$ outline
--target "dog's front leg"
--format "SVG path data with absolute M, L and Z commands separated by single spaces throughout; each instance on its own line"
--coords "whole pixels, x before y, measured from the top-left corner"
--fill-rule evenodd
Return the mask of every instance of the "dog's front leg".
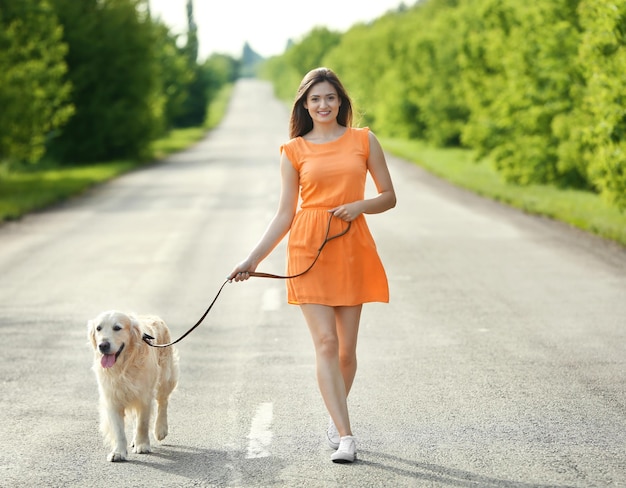
M 138 453 L 150 453 L 151 449 L 149 435 L 149 429 L 152 406 L 152 402 L 149 403 L 138 405 L 136 412 L 136 428 L 133 452 Z
M 124 414 L 124 409 L 109 405 L 104 407 L 103 416 L 103 422 L 102 429 L 105 436 L 108 439 L 113 450 L 107 455 L 107 460 L 112 462 L 125 461 L 127 458 L 127 441 L 125 433 Z

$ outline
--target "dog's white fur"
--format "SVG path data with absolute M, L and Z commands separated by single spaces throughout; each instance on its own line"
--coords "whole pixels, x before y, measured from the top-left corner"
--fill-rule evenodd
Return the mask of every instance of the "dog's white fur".
M 113 310 L 102 313 L 88 323 L 88 337 L 94 352 L 93 368 L 98 382 L 100 401 L 100 429 L 106 442 L 112 449 L 106 458 L 110 461 L 122 461 L 127 459 L 127 441 L 125 433 L 125 413 L 134 414 L 135 425 L 133 453 L 151 453 L 149 432 L 154 400 L 157 408 L 153 432 L 154 437 L 161 442 L 168 433 L 167 407 L 170 395 L 177 385 L 179 373 L 177 352 L 174 347 L 154 348 L 143 342 L 142 337 L 144 332 L 155 338 L 155 343 L 167 343 L 171 341 L 169 331 L 163 320 L 155 316 L 140 316 Z

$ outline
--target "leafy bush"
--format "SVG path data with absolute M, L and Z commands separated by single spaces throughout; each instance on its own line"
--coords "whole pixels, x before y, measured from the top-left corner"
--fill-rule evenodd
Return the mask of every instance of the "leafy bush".
M 44 153 L 46 139 L 55 130 L 63 126 L 73 113 L 73 108 L 69 100 L 71 85 L 64 78 L 67 68 L 64 58 L 67 53 L 67 46 L 62 40 L 62 29 L 54 12 L 45 0 L 0 0 L 0 161 L 7 160 L 36 162 Z

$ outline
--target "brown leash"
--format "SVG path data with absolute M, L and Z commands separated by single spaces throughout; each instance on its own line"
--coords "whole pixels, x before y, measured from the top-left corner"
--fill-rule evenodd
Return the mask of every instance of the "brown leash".
M 311 265 L 302 272 L 289 276 L 285 276 L 261 272 L 249 272 L 250 277 L 281 279 L 292 279 L 303 275 L 312 269 L 320 256 L 325 245 L 330 241 L 346 234 L 352 225 L 350 221 L 344 230 L 337 234 L 329 237 L 333 214 L 330 214 L 324 240 L 319 248 L 316 256 Z M 197 322 L 179 338 L 171 342 L 164 344 L 153 344 L 154 337 L 146 333 L 143 334 L 142 339 L 145 343 L 152 347 L 157 347 L 162 348 L 171 346 L 181 341 L 202 323 L 214 305 L 226 284 L 231 282 L 231 279 L 226 279 L 219 289 L 209 306 Z

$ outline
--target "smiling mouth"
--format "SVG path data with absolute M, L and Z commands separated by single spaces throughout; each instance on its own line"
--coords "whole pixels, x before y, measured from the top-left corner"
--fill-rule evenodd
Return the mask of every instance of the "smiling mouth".
M 101 361 L 101 366 L 104 368 L 108 368 L 112 367 L 123 350 L 125 346 L 125 345 L 123 342 L 117 353 L 113 354 L 106 354 L 102 356 Z

